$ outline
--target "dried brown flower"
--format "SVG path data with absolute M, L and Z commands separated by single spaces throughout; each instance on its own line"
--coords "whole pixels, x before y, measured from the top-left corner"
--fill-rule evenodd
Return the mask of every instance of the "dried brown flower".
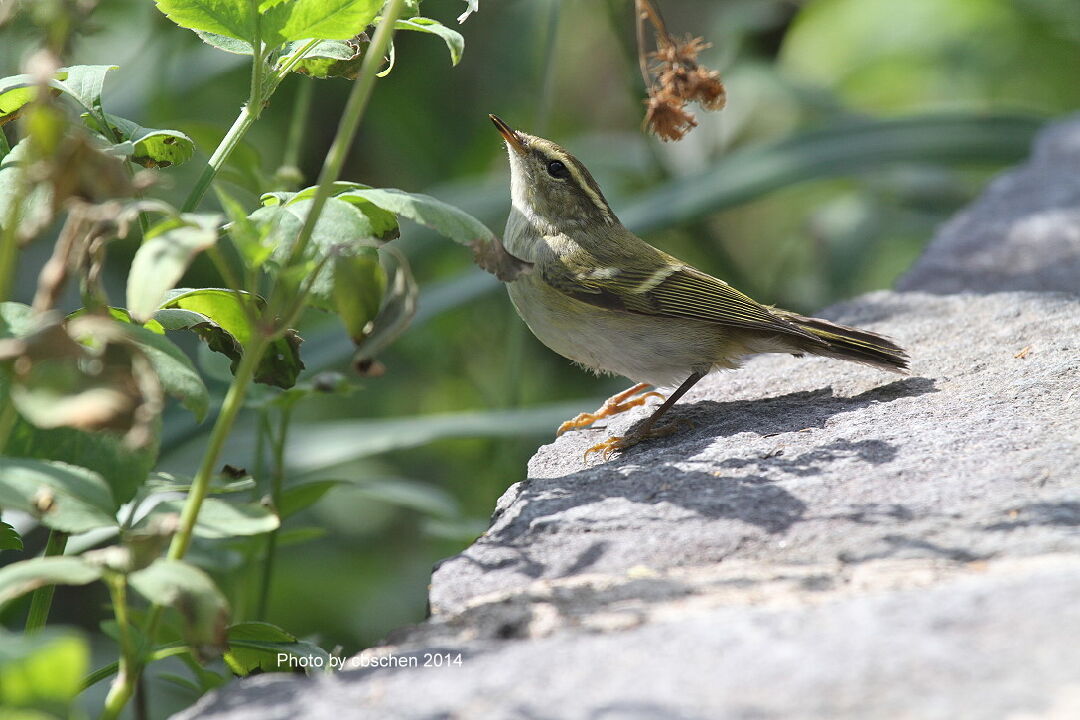
M 652 95 L 645 101 L 647 108 L 644 122 L 645 126 L 664 141 L 677 141 L 693 128 L 697 126 L 695 118 L 684 109 L 684 101 L 676 95 L 662 90 Z
M 651 0 L 637 0 L 639 61 L 643 78 L 649 94 L 644 125 L 664 140 L 679 140 L 697 124 L 695 117 L 684 109 L 687 102 L 698 102 L 704 110 L 720 110 L 726 105 L 726 91 L 718 73 L 698 64 L 698 55 L 711 45 L 702 38 L 688 35 L 682 40 L 676 40 L 667 30 Z M 656 50 L 645 55 L 645 22 L 651 25 L 655 36 Z
M 699 66 L 689 74 L 686 93 L 684 97 L 697 101 L 705 110 L 714 111 L 722 109 L 726 104 L 726 91 L 718 73 Z

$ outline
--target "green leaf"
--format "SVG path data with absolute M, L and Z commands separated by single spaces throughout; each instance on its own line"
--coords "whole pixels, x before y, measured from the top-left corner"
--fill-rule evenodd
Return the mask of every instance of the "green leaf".
M 5 522 L 0 521 L 0 550 L 13 550 L 22 551 L 24 548 L 21 538 L 13 526 Z
M 280 523 L 277 515 L 261 505 L 232 503 L 214 498 L 206 498 L 199 513 L 195 527 L 195 534 L 200 537 L 214 539 L 261 534 L 273 531 L 279 527 Z M 153 509 L 152 513 L 181 513 L 184 503 L 183 499 L 161 502 Z
M 124 444 L 121 436 L 110 432 L 86 432 L 70 428 L 40 429 L 20 418 L 12 431 L 4 452 L 10 456 L 48 460 L 53 459 L 92 470 L 105 478 L 117 503 L 128 502 L 145 479 L 156 461 L 158 448 L 156 444 L 133 450 Z M 0 391 L 0 402 L 6 396 Z
M 101 96 L 106 74 L 110 71 L 119 68 L 114 65 L 80 65 L 63 68 L 57 73 L 57 79 L 50 81 L 50 85 L 59 89 L 72 98 L 91 113 L 101 113 Z
M 14 635 L 0 631 L 0 703 L 5 717 L 14 720 L 20 718 L 79 717 L 71 712 L 70 705 L 81 690 L 81 681 L 89 665 L 90 653 L 89 645 L 82 635 L 65 629 L 46 628 L 33 634 Z M 29 709 L 49 714 L 43 715 L 32 713 Z M 27 710 L 26 714 L 21 714 L 17 708 Z
M 253 11 L 254 3 L 247 0 L 155 0 L 158 9 L 176 24 L 192 30 L 208 32 L 251 43 L 255 36 L 255 19 Z
M 117 526 L 115 515 L 117 508 L 109 488 L 101 476 L 87 469 L 57 462 L 7 457 L 0 457 L 0 507 L 16 509 L 32 514 L 48 527 L 70 533 L 84 532 L 96 528 Z
M 156 0 L 157 6 L 171 20 L 182 27 L 250 43 L 256 39 L 256 6 L 261 39 L 268 47 L 275 48 L 288 41 L 306 39 L 348 39 L 362 32 L 375 16 L 383 0 L 265 0 L 257 5 L 249 0 Z
M 150 318 L 183 275 L 196 255 L 214 244 L 217 240 L 221 215 L 184 214 L 178 217 L 168 218 L 156 224 L 147 231 L 144 242 L 137 251 L 131 265 L 127 288 L 127 309 L 136 320 L 141 322 Z
M 20 225 L 39 227 L 47 223 L 52 213 L 53 190 L 50 183 L 35 183 L 30 185 L 25 182 L 24 170 L 30 161 L 31 144 L 28 136 L 20 141 L 0 161 L 0 229 L 10 216 L 11 207 L 14 202 L 20 202 L 22 206 L 19 213 Z
M 16 118 L 24 106 L 34 100 L 38 89 L 31 76 L 25 74 L 6 77 L 0 80 L 0 126 Z
M 326 310 L 334 310 L 334 258 L 343 255 L 354 255 L 371 248 L 371 244 L 395 238 L 398 232 L 396 218 L 390 213 L 360 198 L 343 199 L 331 196 L 327 201 L 311 235 L 306 259 L 311 263 L 311 271 L 321 261 L 327 259 L 313 281 L 311 288 L 312 304 Z M 251 217 L 259 226 L 271 226 L 268 243 L 275 248 L 273 257 L 280 263 L 286 262 L 294 241 L 312 205 L 308 192 L 304 191 L 280 204 L 273 204 L 255 211 Z
M 446 203 L 424 194 L 410 193 L 396 189 L 368 188 L 356 188 L 335 196 L 345 200 L 352 198 L 361 198 L 369 201 L 375 205 L 398 216 L 407 218 L 432 229 L 444 236 L 466 246 L 495 241 L 496 237 L 484 224 L 467 213 Z
M 422 32 L 436 35 L 442 38 L 446 44 L 450 54 L 452 65 L 456 66 L 460 61 L 464 46 L 464 38 L 460 33 L 443 25 L 439 21 L 424 17 L 415 17 L 408 19 L 401 19 L 395 22 L 395 29 Z
M 145 128 L 132 121 L 114 115 L 106 114 L 109 129 L 102 128 L 94 117 L 84 114 L 84 121 L 114 144 L 111 151 L 125 155 L 133 162 L 147 168 L 165 168 L 184 163 L 193 156 L 195 148 L 193 140 L 182 132 L 174 130 Z
M 307 526 L 301 527 L 291 528 L 279 531 L 277 538 L 277 547 L 281 548 L 293 545 L 303 544 L 324 537 L 329 533 L 326 527 Z
M 179 560 L 158 559 L 148 567 L 128 575 L 130 584 L 135 590 L 153 603 L 176 608 L 183 619 L 185 640 L 204 658 L 224 649 L 226 641 L 226 624 L 229 611 L 227 601 L 210 577 L 203 571 L 191 564 Z
M 408 327 L 416 313 L 417 307 L 418 287 L 412 274 L 407 260 L 404 255 L 395 249 L 387 247 L 382 251 L 394 258 L 395 262 L 389 284 L 389 290 L 385 292 L 379 312 L 362 329 L 362 335 L 358 338 L 353 334 L 356 349 L 355 360 L 360 361 L 372 359 L 397 338 Z
M 295 40 L 312 39 L 345 40 L 360 34 L 374 19 L 384 0 L 276 0 L 264 0 L 259 9 L 268 8 L 263 13 L 263 36 L 273 45 Z
M 209 408 L 209 394 L 203 380 L 186 354 L 169 339 L 146 328 L 135 325 L 128 325 L 125 330 L 150 361 L 165 391 L 180 400 L 184 407 L 191 411 L 200 423 L 204 419 Z M 152 319 L 148 322 L 158 323 Z
M 363 50 L 367 45 L 366 34 L 346 41 L 322 40 L 305 53 L 303 58 L 293 65 L 293 72 L 303 74 L 322 79 L 334 77 L 342 77 L 348 79 L 356 79 L 363 59 Z M 278 61 L 277 66 L 281 67 L 288 62 L 293 54 L 301 49 L 305 43 L 298 42 L 290 44 L 287 52 Z
M 311 643 L 300 641 L 294 636 L 281 628 L 266 622 L 242 622 L 228 628 L 228 644 L 229 648 L 224 657 L 231 670 L 243 678 L 255 670 L 268 672 L 289 671 L 295 669 L 288 663 L 278 663 L 279 653 L 305 658 L 316 657 L 321 658 L 323 667 L 329 667 L 329 655 L 325 651 Z
M 381 307 L 387 284 L 387 274 L 380 261 L 376 250 L 370 249 L 355 255 L 339 255 L 334 258 L 333 273 L 333 301 L 338 315 L 354 342 L 359 343 L 375 329 L 375 321 Z
M 0 607 L 9 602 L 40 587 L 52 585 L 84 585 L 99 579 L 101 575 L 101 569 L 78 557 L 64 556 L 34 558 L 13 563 L 0 569 Z
M 337 480 L 322 480 L 320 481 L 308 482 L 287 488 L 282 492 L 281 501 L 277 511 L 281 518 L 285 519 L 314 504 L 324 496 L 327 492 L 342 483 Z
M 251 56 L 253 52 L 251 43 L 247 41 L 235 39 L 227 36 L 206 31 L 196 30 L 198 37 L 211 46 L 229 53 Z
M 224 354 L 231 359 L 234 373 L 245 346 L 249 341 L 253 332 L 239 297 L 250 297 L 260 313 L 266 304 L 260 297 L 223 289 L 209 288 L 194 290 L 183 289 L 171 291 L 162 308 L 153 315 L 168 330 L 191 329 L 203 339 L 211 350 Z M 299 346 L 302 341 L 294 331 L 288 331 L 284 336 L 273 342 L 266 352 L 256 371 L 255 381 L 283 388 L 292 387 L 304 366 L 299 355 Z
M 0 306 L 0 339 L 24 337 L 34 332 L 38 326 L 35 315 L 30 307 L 24 304 L 15 302 L 2 302 Z

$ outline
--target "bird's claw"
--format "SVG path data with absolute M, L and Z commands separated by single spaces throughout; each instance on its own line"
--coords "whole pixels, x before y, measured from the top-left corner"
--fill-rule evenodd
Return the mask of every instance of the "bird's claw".
M 662 394 L 654 391 L 645 392 L 635 397 L 630 397 L 647 386 L 642 384 L 633 387 L 607 400 L 601 408 L 592 413 L 581 413 L 574 418 L 562 423 L 555 433 L 558 437 L 570 430 L 585 427 L 598 420 L 610 417 L 644 404 L 651 397 L 665 398 Z
M 590 455 L 595 452 L 601 453 L 602 460 L 606 462 L 616 453 L 634 446 L 647 439 L 666 437 L 682 429 L 688 429 L 693 427 L 693 422 L 686 419 L 679 419 L 657 428 L 637 432 L 624 436 L 614 436 L 586 450 L 582 459 L 587 462 Z

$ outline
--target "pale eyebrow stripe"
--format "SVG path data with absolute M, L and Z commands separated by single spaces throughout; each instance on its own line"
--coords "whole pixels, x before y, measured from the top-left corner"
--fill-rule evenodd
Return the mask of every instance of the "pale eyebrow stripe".
M 580 189 L 588 196 L 591 201 L 603 215 L 609 224 L 613 222 L 613 218 L 611 210 L 600 194 L 592 186 L 581 172 L 579 168 L 578 163 L 567 155 L 557 152 L 551 152 L 550 158 L 560 161 L 567 167 L 571 174 L 572 178 Z

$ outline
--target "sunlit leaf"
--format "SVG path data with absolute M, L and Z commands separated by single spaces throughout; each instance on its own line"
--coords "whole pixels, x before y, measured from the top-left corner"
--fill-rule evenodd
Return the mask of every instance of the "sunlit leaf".
M 117 507 L 109 487 L 100 475 L 89 470 L 59 462 L 7 457 L 0 457 L 0 506 L 30 513 L 48 527 L 71 533 L 84 532 L 95 528 L 116 526 L 115 514 Z
M 40 587 L 51 585 L 84 585 L 99 579 L 101 575 L 101 569 L 79 557 L 61 556 L 33 558 L 13 563 L 0 569 L 0 606 Z
M 180 289 L 170 292 L 162 309 L 154 313 L 154 318 L 169 330 L 191 329 L 205 341 L 210 349 L 230 357 L 234 373 L 244 348 L 250 341 L 253 329 L 242 304 L 248 298 L 260 313 L 266 304 L 258 297 L 223 289 L 208 288 L 194 290 Z M 256 382 L 287 388 L 295 384 L 298 374 L 304 367 L 299 355 L 300 337 L 289 330 L 282 338 L 275 340 L 267 350 L 256 371 Z
M 127 309 L 137 321 L 142 322 L 150 318 L 161 305 L 167 294 L 181 278 L 196 255 L 214 244 L 217 240 L 221 217 L 217 215 L 185 214 L 163 220 L 148 230 L 143 243 L 136 252 L 128 275 L 127 294 Z
M 266 37 L 272 37 L 273 44 L 304 39 L 317 39 L 346 40 L 359 34 L 372 22 L 384 0 L 285 0 L 275 4 L 264 12 L 263 26 Z
M 449 51 L 452 64 L 456 66 L 459 62 L 464 48 L 464 38 L 460 33 L 443 25 L 439 21 L 424 17 L 415 17 L 407 19 L 400 19 L 395 24 L 396 29 L 422 32 L 436 35 L 442 38 L 446 44 Z
M 158 9 L 176 24 L 192 30 L 209 32 L 247 42 L 252 41 L 255 35 L 254 3 L 244 0 L 155 0 Z

